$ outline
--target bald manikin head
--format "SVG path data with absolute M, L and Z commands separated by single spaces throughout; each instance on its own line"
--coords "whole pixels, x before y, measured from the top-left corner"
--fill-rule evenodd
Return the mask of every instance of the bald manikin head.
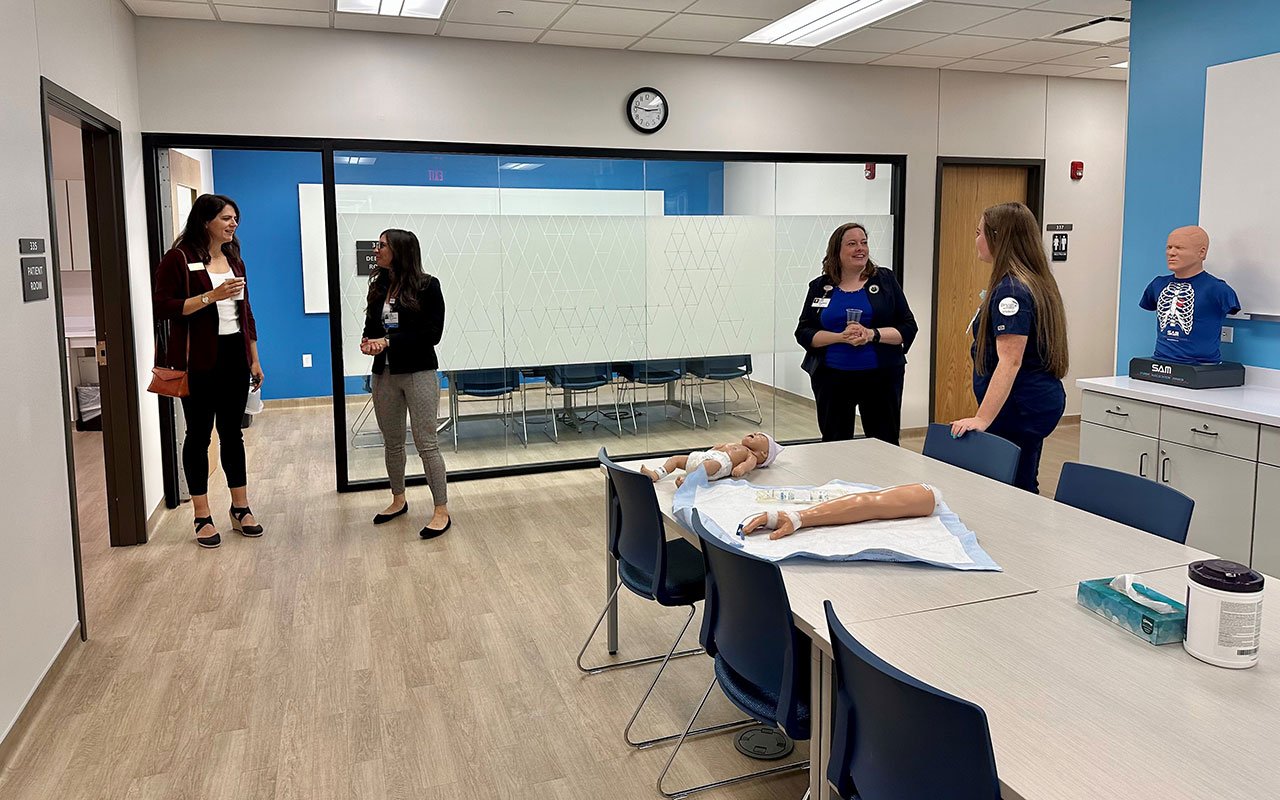
M 1168 237 L 1166 247 L 1166 256 L 1168 268 L 1176 277 L 1184 279 L 1195 275 L 1202 271 L 1209 245 L 1209 237 L 1205 230 L 1197 226 L 1185 226 L 1173 230 Z

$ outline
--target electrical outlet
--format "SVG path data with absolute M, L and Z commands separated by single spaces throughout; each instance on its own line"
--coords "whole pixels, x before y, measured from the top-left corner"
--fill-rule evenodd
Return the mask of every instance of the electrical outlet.
M 304 353 L 302 356 L 302 367 L 307 368 L 312 367 L 312 354 L 308 353 Z
M 1220 341 L 1222 343 L 1229 343 L 1233 342 L 1234 327 L 1230 326 L 1224 326 L 1221 328 Z

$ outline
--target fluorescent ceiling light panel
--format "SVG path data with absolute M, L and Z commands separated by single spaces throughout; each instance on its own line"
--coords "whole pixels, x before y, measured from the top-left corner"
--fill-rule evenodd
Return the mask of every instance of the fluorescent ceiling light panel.
M 543 163 L 521 162 L 505 162 L 500 165 L 500 169 L 505 170 L 525 171 L 537 169 L 545 165 Z
M 354 13 L 377 14 L 381 0 L 337 0 L 337 11 L 344 12 Z
M 404 4 L 404 0 L 381 0 L 378 15 L 391 16 L 399 16 L 402 8 Z
M 372 14 L 413 18 L 440 19 L 449 0 L 337 0 L 336 10 L 342 12 Z
M 923 2 L 922 0 L 829 0 L 815 0 L 809 4 L 743 38 L 742 42 L 813 47 L 821 45 Z
M 1108 44 L 1130 37 L 1130 22 L 1122 18 L 1109 17 L 1101 19 L 1082 25 L 1066 29 L 1044 38 L 1094 44 Z
M 448 0 L 405 0 L 401 13 L 403 17 L 438 19 L 442 17 Z

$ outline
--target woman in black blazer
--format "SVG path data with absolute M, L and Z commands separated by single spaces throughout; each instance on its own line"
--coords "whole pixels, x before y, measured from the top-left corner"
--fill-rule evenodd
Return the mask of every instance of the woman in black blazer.
M 857 222 L 839 226 L 830 238 L 823 262 L 823 274 L 810 283 L 795 334 L 796 340 L 807 351 L 802 367 L 810 374 L 823 442 L 851 439 L 854 433 L 855 409 L 860 412 L 865 435 L 897 445 L 899 441 L 905 355 L 919 330 L 904 293 L 891 270 L 878 266 L 870 259 L 866 228 Z
M 374 524 L 382 524 L 409 511 L 405 495 L 405 443 L 407 414 L 433 497 L 434 513 L 419 535 L 426 540 L 440 535 L 452 527 L 447 505 L 446 467 L 438 446 L 437 423 L 440 392 L 435 346 L 442 340 L 445 306 L 439 280 L 423 272 L 419 242 L 412 232 L 390 228 L 382 233 L 376 247 L 376 267 L 371 274 L 361 352 L 374 356 L 372 386 L 375 415 L 384 440 L 385 462 L 393 496 L 392 503 L 374 518 Z

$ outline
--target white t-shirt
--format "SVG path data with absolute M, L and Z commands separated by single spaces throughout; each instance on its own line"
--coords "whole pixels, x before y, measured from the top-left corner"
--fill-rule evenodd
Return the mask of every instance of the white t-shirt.
M 240 332 L 238 307 L 236 298 L 216 301 L 219 320 L 218 335 L 228 335 Z M 215 289 L 227 280 L 235 277 L 233 272 L 219 273 L 209 271 L 208 275 Z

